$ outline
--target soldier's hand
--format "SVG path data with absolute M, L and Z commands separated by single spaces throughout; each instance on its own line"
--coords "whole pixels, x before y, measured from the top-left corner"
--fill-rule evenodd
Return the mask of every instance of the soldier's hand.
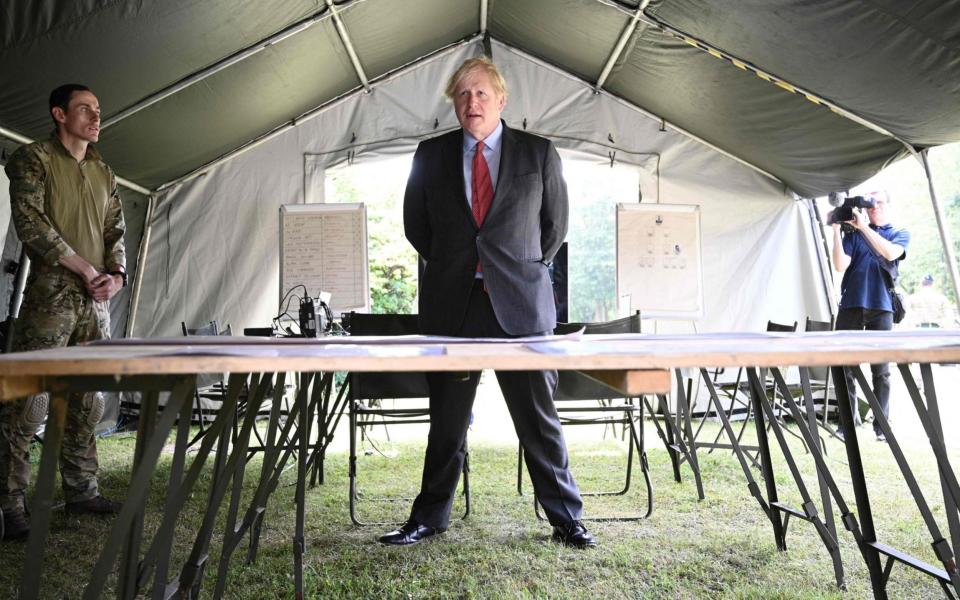
M 94 300 L 99 302 L 106 301 L 113 297 L 122 287 L 122 280 L 120 277 L 108 274 L 100 274 L 86 285 L 87 292 Z

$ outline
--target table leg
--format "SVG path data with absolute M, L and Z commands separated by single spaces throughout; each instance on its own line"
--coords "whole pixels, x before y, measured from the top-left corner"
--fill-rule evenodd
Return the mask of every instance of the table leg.
M 831 367 L 838 404 L 841 428 L 844 432 L 844 442 L 854 495 L 860 522 L 862 537 L 860 548 L 868 569 L 874 594 L 875 600 L 886 600 L 885 579 L 878 551 L 870 545 L 877 542 L 873 518 L 858 441 L 854 417 L 849 400 L 849 394 L 844 369 L 853 367 Z
M 190 598 L 197 596 L 208 557 L 207 553 L 220 503 L 225 492 L 228 479 L 224 474 L 229 474 L 233 465 L 239 459 L 239 455 L 235 453 L 224 463 L 228 450 L 240 393 L 248 377 L 248 374 L 231 374 L 228 383 L 227 400 L 221 408 L 221 415 L 225 415 L 224 425 L 219 435 L 217 456 L 214 466 L 213 483 L 206 512 L 189 557 L 181 572 L 179 580 L 179 595 Z M 249 411 L 253 414 L 255 420 L 255 411 Z
M 237 529 L 236 524 L 243 484 L 251 431 L 255 425 L 258 411 L 272 380 L 272 374 L 263 374 L 258 381 L 256 375 L 252 375 L 244 424 L 236 439 L 232 452 L 237 457 L 231 470 L 224 474 L 224 480 L 232 480 L 232 490 L 222 540 L 221 554 L 213 598 L 219 598 L 223 596 L 230 559 L 247 528 Z
M 880 407 L 879 403 L 861 370 L 856 367 L 855 372 L 858 383 L 874 414 L 874 420 L 886 437 L 887 443 L 896 461 L 909 490 L 933 540 L 932 545 L 934 552 L 945 568 L 943 576 L 948 577 L 956 589 L 960 590 L 960 572 L 949 544 L 943 536 L 923 493 L 889 424 Z M 928 435 L 935 434 L 930 440 L 938 459 L 938 465 L 942 468 L 946 458 L 945 449 L 937 444 L 935 432 L 928 430 Z M 925 564 L 911 557 L 911 559 L 903 561 L 924 572 L 936 576 Z M 884 545 L 876 544 L 874 548 L 890 556 L 904 554 L 889 552 Z M 928 420 L 921 404 L 918 414 L 923 422 Z M 956 479 L 954 475 L 952 482 L 956 486 Z M 938 450 L 943 451 L 942 460 Z M 906 378 L 912 383 L 912 376 Z M 890 566 L 885 570 L 889 574 Z M 941 469 L 941 477 L 945 473 Z
M 117 555 L 124 543 L 124 539 L 128 540 L 120 567 L 120 573 L 131 572 L 139 559 L 139 540 L 136 531 L 142 524 L 136 517 L 142 510 L 161 451 L 166 442 L 167 436 L 180 412 L 183 402 L 188 402 L 194 385 L 190 377 L 176 384 L 169 398 L 166 410 L 161 414 L 148 438 L 142 442 L 141 460 L 135 467 L 131 478 L 128 495 L 113 525 L 84 593 L 83 597 L 90 600 L 101 597 L 106 579 L 110 573 Z M 137 541 L 136 549 L 128 542 L 132 539 Z M 155 417 L 155 404 L 153 411 Z M 142 419 L 145 409 L 141 414 Z
M 693 434 L 691 423 L 691 406 L 688 400 L 689 392 L 692 386 L 687 388 L 687 394 L 684 390 L 683 379 L 679 368 L 675 373 L 677 382 L 678 418 L 682 418 L 684 436 L 678 436 L 686 438 L 686 456 L 694 475 L 699 500 L 703 500 L 705 496 L 698 460 L 696 446 L 696 441 Z
M 298 458 L 298 476 L 296 488 L 296 524 L 293 540 L 295 593 L 297 600 L 302 600 L 304 592 L 303 579 L 303 559 L 305 552 L 305 540 L 304 536 L 305 520 L 305 492 L 309 443 L 309 429 L 310 411 L 307 404 L 308 399 L 305 393 L 300 396 L 303 405 L 299 415 L 298 439 L 299 443 Z M 304 378 L 316 377 L 316 374 L 304 374 Z M 305 387 L 310 384 L 306 382 Z
M 120 559 L 121 565 L 117 590 L 118 600 L 127 600 L 132 598 L 136 595 L 137 587 L 137 573 L 142 533 L 144 508 L 142 501 L 135 506 L 131 523 Z M 134 451 L 134 465 L 139 465 L 143 463 L 147 442 L 154 434 L 158 408 L 159 392 L 154 390 L 144 393 L 140 409 L 138 424 L 137 439 Z M 132 502 L 128 497 L 126 504 Z
M 778 500 L 778 495 L 770 452 L 762 405 L 762 398 L 765 398 L 766 391 L 759 379 L 756 368 L 750 366 L 747 370 L 751 393 L 751 399 L 758 441 L 760 462 L 767 494 L 767 503 L 770 507 L 768 515 L 773 527 L 775 540 L 778 549 L 782 551 L 786 550 L 784 527 L 780 512 L 773 507 Z
M 191 421 L 192 404 L 188 399 L 182 406 L 178 421 L 176 438 L 167 495 L 164 505 L 164 514 L 178 514 L 180 509 L 175 504 L 177 494 L 184 482 L 184 473 Z M 170 554 L 173 542 L 173 531 L 169 530 L 167 534 L 161 537 L 162 528 L 155 535 L 159 549 L 159 553 L 156 563 L 152 596 L 153 600 L 165 600 L 167 595 Z M 141 569 L 139 585 L 142 587 L 150 577 L 151 565 L 145 557 L 143 565 Z M 195 393 L 195 378 L 190 393 Z
M 21 580 L 20 597 L 26 600 L 38 598 L 43 561 L 51 518 L 55 479 L 64 432 L 69 396 L 65 389 L 51 390 L 51 404 L 46 428 L 39 472 L 37 477 L 31 513 L 31 531 L 28 539 Z

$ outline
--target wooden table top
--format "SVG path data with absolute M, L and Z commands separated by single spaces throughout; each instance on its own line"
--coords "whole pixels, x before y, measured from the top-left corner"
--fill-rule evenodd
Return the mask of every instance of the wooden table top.
M 488 369 L 513 370 L 556 369 L 581 371 L 629 395 L 667 392 L 670 388 L 670 368 L 757 366 L 766 367 L 794 365 L 815 366 L 885 362 L 908 363 L 960 363 L 960 330 L 914 330 L 881 332 L 755 333 L 586 335 L 577 337 L 512 340 L 472 340 L 407 336 L 390 338 L 338 337 L 311 339 L 280 339 L 237 337 L 212 337 L 125 339 L 82 346 L 0 355 L 0 399 L 11 399 L 48 388 L 48 378 L 95 375 L 167 375 L 236 372 L 325 371 L 462 371 Z
M 960 363 L 960 330 L 913 330 L 882 332 L 759 333 L 583 335 L 579 340 L 546 338 L 544 342 L 463 340 L 402 336 L 380 345 L 384 338 L 346 337 L 307 339 L 277 339 L 237 337 L 126 339 L 100 344 L 0 355 L 0 377 L 33 375 L 48 376 L 304 371 L 455 371 L 488 369 L 653 370 L 698 367 L 775 366 L 792 365 L 816 366 L 886 362 Z

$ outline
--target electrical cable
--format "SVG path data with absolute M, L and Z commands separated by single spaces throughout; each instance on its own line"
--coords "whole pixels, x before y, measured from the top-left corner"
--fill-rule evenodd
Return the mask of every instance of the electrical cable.
M 298 284 L 291 287 L 283 296 L 279 304 L 282 308 L 280 313 L 271 320 L 277 331 L 286 332 L 290 337 L 295 337 L 301 334 L 299 331 L 299 321 L 292 316 L 289 312 L 290 304 L 295 298 L 300 302 L 304 298 L 309 296 L 309 292 L 305 285 Z M 287 317 L 291 322 L 297 325 L 298 333 L 294 333 L 288 324 L 285 328 L 282 323 L 283 317 Z M 293 291 L 302 287 L 304 295 L 303 297 L 294 295 Z

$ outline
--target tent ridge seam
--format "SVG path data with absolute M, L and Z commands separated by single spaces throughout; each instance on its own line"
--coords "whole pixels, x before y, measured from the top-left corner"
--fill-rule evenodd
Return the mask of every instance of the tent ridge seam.
M 358 86 L 312 109 L 293 119 L 286 121 L 261 135 L 185 174 L 160 185 L 155 189 L 157 193 L 164 192 L 201 175 L 219 164 L 229 161 L 280 134 L 306 121 L 360 93 L 365 92 L 364 88 Z M 782 185 L 786 189 L 793 191 L 785 182 L 775 175 L 724 149 L 680 127 L 673 123 L 655 115 L 605 89 L 601 89 L 598 93 L 606 96 L 643 116 L 669 127 L 678 133 L 717 152 Z M 371 81 L 372 87 L 385 82 L 424 62 L 438 58 L 447 52 L 482 38 L 482 34 L 473 34 L 448 46 L 423 56 L 378 77 Z M 593 92 L 593 84 L 529 53 L 491 36 L 505 48 L 564 77 L 577 82 Z M 634 154 L 642 154 L 635 151 L 613 147 Z
M 738 57 L 716 46 L 689 34 L 667 23 L 656 16 L 651 15 L 645 12 L 644 17 L 649 24 L 697 49 L 736 67 L 752 73 L 760 79 L 773 84 L 787 92 L 801 96 L 815 105 L 824 107 L 841 117 L 889 138 L 893 139 L 911 149 L 911 144 L 885 128 L 858 115 L 854 112 L 827 98 L 817 93 L 792 83 L 759 67 L 750 61 Z
M 608 96 L 630 109 L 660 124 L 664 127 L 668 126 L 675 131 L 732 159 L 776 182 L 788 187 L 784 181 L 775 175 L 724 149 L 686 130 L 670 121 L 656 115 L 606 89 L 595 91 L 592 83 L 569 72 L 564 69 L 501 40 L 494 38 L 503 46 L 513 52 L 521 55 L 525 58 L 555 72 L 560 75 L 587 87 L 591 92 Z
M 331 8 L 325 6 L 321 9 L 259 40 L 208 64 L 143 97 L 102 121 L 101 129 L 105 129 L 151 106 L 188 88 L 221 71 L 229 68 L 261 52 L 271 46 L 303 32 L 335 16 Z M 347 7 L 363 0 L 349 0 Z
M 357 86 L 295 117 L 277 125 L 272 129 L 258 136 L 190 171 L 158 186 L 154 192 L 165 192 L 174 187 L 199 176 L 219 164 L 230 160 L 266 141 L 317 116 L 321 113 L 360 93 L 367 93 L 363 87 Z M 371 89 L 396 77 L 422 63 L 434 60 L 462 46 L 467 45 L 482 37 L 476 33 L 466 37 L 411 61 L 379 76 L 370 81 Z M 363 0 L 352 0 L 355 2 Z

